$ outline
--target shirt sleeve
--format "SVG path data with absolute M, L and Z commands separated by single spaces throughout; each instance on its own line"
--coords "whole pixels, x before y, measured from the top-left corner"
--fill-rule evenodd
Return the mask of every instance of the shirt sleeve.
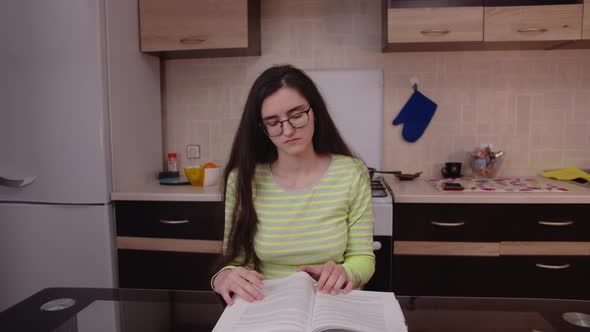
M 353 182 L 351 188 L 351 201 L 348 219 L 348 241 L 342 265 L 350 279 L 353 281 L 355 288 L 360 288 L 368 282 L 374 273 L 375 269 L 375 256 L 373 252 L 373 227 L 374 221 L 370 181 L 367 168 L 361 161 L 358 161 L 358 166 L 353 177 Z

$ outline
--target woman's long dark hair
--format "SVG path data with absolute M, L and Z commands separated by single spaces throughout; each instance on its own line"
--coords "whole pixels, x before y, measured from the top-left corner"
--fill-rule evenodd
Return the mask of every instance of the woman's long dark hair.
M 258 220 L 253 201 L 253 179 L 256 165 L 260 163 L 271 163 L 276 160 L 278 156 L 276 147 L 260 127 L 261 119 L 261 109 L 263 101 L 282 87 L 289 87 L 295 89 L 309 102 L 315 117 L 315 128 L 312 140 L 315 152 L 319 154 L 338 154 L 348 156 L 354 156 L 342 138 L 328 112 L 324 101 L 314 82 L 301 70 L 289 65 L 273 66 L 264 71 L 255 81 L 249 93 L 239 127 L 235 136 L 228 163 L 224 172 L 224 180 L 223 197 L 226 198 L 228 178 L 232 170 L 236 170 L 235 201 L 231 223 L 232 225 L 227 246 L 227 250 L 217 266 L 218 269 L 239 258 L 241 259 L 237 264 L 242 266 L 252 263 L 255 270 L 260 271 L 260 261 L 254 250 L 254 239 L 257 229 Z

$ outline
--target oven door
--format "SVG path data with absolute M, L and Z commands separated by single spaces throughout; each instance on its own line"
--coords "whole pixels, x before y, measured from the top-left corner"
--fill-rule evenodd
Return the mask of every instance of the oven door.
M 392 290 L 391 286 L 392 258 L 392 236 L 374 236 L 374 241 L 373 246 L 376 259 L 376 267 L 374 275 L 369 282 L 365 285 L 364 290 L 377 291 L 385 291 L 389 292 Z

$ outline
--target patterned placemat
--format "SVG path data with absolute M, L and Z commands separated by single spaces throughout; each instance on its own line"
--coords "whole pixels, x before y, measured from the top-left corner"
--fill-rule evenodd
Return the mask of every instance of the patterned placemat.
M 501 178 L 485 179 L 465 177 L 454 179 L 436 178 L 427 181 L 440 191 L 443 191 L 443 184 L 447 182 L 459 183 L 465 188 L 464 192 L 468 191 L 471 192 L 567 192 L 568 189 L 544 182 L 536 178 Z

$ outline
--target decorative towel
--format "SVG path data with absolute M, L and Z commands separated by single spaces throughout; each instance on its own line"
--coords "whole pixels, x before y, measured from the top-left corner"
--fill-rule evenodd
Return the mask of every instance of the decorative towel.
M 465 188 L 463 192 L 515 192 L 519 193 L 528 192 L 567 192 L 569 189 L 540 181 L 539 178 L 497 178 L 489 179 L 469 178 L 465 177 L 463 178 L 449 179 L 439 178 L 428 180 L 428 182 L 440 191 L 449 192 L 443 190 L 443 183 L 448 182 L 460 183 Z
M 541 173 L 542 177 L 551 178 L 559 180 L 568 180 L 583 179 L 590 182 L 590 174 L 576 167 L 571 167 L 558 170 L 548 171 Z
M 403 107 L 392 123 L 394 125 L 403 124 L 402 137 L 409 142 L 414 142 L 421 137 L 432 118 L 437 107 L 437 104 L 432 101 L 417 90 L 417 88 Z

